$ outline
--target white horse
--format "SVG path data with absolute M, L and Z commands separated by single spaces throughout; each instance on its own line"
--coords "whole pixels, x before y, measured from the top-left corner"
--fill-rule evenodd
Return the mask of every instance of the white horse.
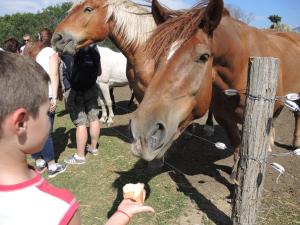
M 102 109 L 102 115 L 100 121 L 108 124 L 108 126 L 112 124 L 114 116 L 112 105 L 112 101 L 110 93 L 110 89 L 114 87 L 122 87 L 128 85 L 128 82 L 126 74 L 126 70 L 127 60 L 125 56 L 121 53 L 115 52 L 108 48 L 104 47 L 97 46 L 100 54 L 101 67 L 102 71 L 101 75 L 98 77 L 97 82 L 101 91 L 99 95 L 99 103 Z M 108 113 L 106 112 L 108 107 Z

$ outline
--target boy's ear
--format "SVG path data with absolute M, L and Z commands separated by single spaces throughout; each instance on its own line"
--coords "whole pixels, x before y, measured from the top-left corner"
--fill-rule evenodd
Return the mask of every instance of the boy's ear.
M 28 111 L 27 110 L 23 108 L 20 108 L 13 112 L 11 119 L 11 124 L 13 129 L 16 134 L 21 135 L 26 131 L 28 123 L 29 115 Z

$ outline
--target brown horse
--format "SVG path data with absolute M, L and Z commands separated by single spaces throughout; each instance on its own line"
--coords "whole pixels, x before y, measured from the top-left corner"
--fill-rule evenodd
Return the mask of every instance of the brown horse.
M 128 59 L 127 70 L 127 78 L 137 100 L 140 101 L 142 98 L 146 87 L 150 81 L 152 74 L 142 77 L 138 77 L 135 72 L 136 54 L 138 50 L 148 38 L 153 30 L 157 27 L 152 15 L 148 10 L 141 6 L 128 0 L 84 0 L 73 5 L 69 12 L 67 17 L 58 24 L 52 38 L 52 44 L 58 52 L 61 52 L 74 54 L 76 50 L 92 43 L 101 41 L 108 37 L 110 38 Z M 161 17 L 166 18 L 177 14 L 181 11 L 171 11 L 164 9 Z M 150 64 L 147 68 L 151 68 Z
M 209 108 L 210 104 L 217 121 L 226 130 L 237 160 L 241 140 L 237 124 L 242 122 L 245 103 L 245 95 L 231 96 L 224 95 L 224 90 L 231 88 L 238 90 L 245 90 L 246 86 L 249 56 L 257 56 L 274 57 L 279 58 L 281 67 L 278 82 L 277 95 L 283 96 L 289 92 L 300 92 L 300 37 L 295 34 L 279 33 L 258 30 L 243 23 L 231 17 L 228 11 L 224 9 L 222 0 L 210 0 L 207 6 L 191 10 L 176 18 L 170 19 L 158 27 L 147 42 L 146 47 L 140 60 L 146 62 L 153 58 L 155 62 L 155 73 L 152 80 L 147 89 L 144 97 L 131 122 L 131 128 L 134 140 L 132 147 L 133 153 L 148 161 L 162 157 L 172 143 L 187 126 L 191 121 L 204 115 Z M 294 137 L 296 146 L 300 146 L 300 130 L 299 113 L 295 114 L 296 123 Z M 274 115 L 278 114 L 283 107 L 280 102 L 276 102 Z

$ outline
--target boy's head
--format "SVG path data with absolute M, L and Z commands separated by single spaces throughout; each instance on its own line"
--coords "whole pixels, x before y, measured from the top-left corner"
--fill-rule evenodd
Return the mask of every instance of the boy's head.
M 48 84 L 49 78 L 46 72 L 42 68 L 42 67 L 33 60 L 25 57 L 10 53 L 4 52 L 0 52 L 0 140 L 3 132 L 3 123 L 5 119 L 16 111 L 22 109 L 28 115 L 34 118 L 38 115 L 40 107 L 41 106 L 48 101 Z

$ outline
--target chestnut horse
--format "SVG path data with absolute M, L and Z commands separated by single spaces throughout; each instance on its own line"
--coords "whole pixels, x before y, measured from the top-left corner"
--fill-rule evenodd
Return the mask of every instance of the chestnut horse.
M 152 5 L 152 11 L 155 16 L 154 19 L 149 11 L 135 3 L 128 0 L 84 0 L 77 3 L 75 3 L 69 11 L 68 16 L 58 24 L 53 35 L 52 44 L 58 52 L 74 54 L 76 50 L 89 44 L 103 40 L 108 37 L 110 38 L 127 58 L 127 62 L 126 73 L 128 80 L 130 86 L 133 90 L 134 95 L 139 102 L 142 100 L 146 88 L 150 82 L 154 73 L 154 64 L 152 59 L 145 64 L 138 66 L 138 52 L 143 50 L 143 44 L 148 39 L 152 32 L 157 27 L 156 22 L 177 16 L 183 13 L 183 11 L 177 10 L 169 10 L 159 5 L 157 1 L 153 0 Z M 206 125 L 209 133 L 212 128 L 212 114 L 210 112 Z
M 223 0 L 210 0 L 207 6 L 193 9 L 180 16 L 171 19 L 159 26 L 148 40 L 145 49 L 140 57 L 140 61 L 148 62 L 152 58 L 155 62 L 155 73 L 151 82 L 147 88 L 143 99 L 131 121 L 131 129 L 134 140 L 132 147 L 133 153 L 148 161 L 162 157 L 173 142 L 193 120 L 203 116 L 211 106 L 216 120 L 226 131 L 234 151 L 235 161 L 238 159 L 239 147 L 241 140 L 237 124 L 242 122 L 245 103 L 245 95 L 226 96 L 224 90 L 228 89 L 245 90 L 247 81 L 248 61 L 250 56 L 275 57 L 280 59 L 280 71 L 278 82 L 277 95 L 281 96 L 293 92 L 299 93 L 300 89 L 300 36 L 292 33 L 278 33 L 259 30 L 233 18 L 229 14 L 223 7 Z M 296 123 L 294 137 L 295 137 L 294 146 L 300 146 L 300 129 L 299 114 L 295 113 Z M 274 111 L 274 116 L 278 115 L 283 106 L 277 100 Z
M 153 30 L 157 27 L 152 15 L 148 10 L 141 6 L 128 0 L 84 0 L 77 3 L 75 3 L 69 11 L 68 16 L 58 24 L 53 35 L 52 44 L 58 52 L 74 54 L 76 50 L 92 43 L 102 41 L 108 37 L 110 38 L 127 58 L 127 77 L 130 85 L 134 92 L 134 94 L 138 101 L 142 99 L 145 89 L 148 84 L 151 77 L 136 77 L 134 68 L 136 63 L 136 52 L 148 38 Z M 177 11 L 172 12 L 165 9 L 163 17 L 167 17 L 170 14 L 176 14 Z M 151 68 L 151 64 L 147 67 Z

